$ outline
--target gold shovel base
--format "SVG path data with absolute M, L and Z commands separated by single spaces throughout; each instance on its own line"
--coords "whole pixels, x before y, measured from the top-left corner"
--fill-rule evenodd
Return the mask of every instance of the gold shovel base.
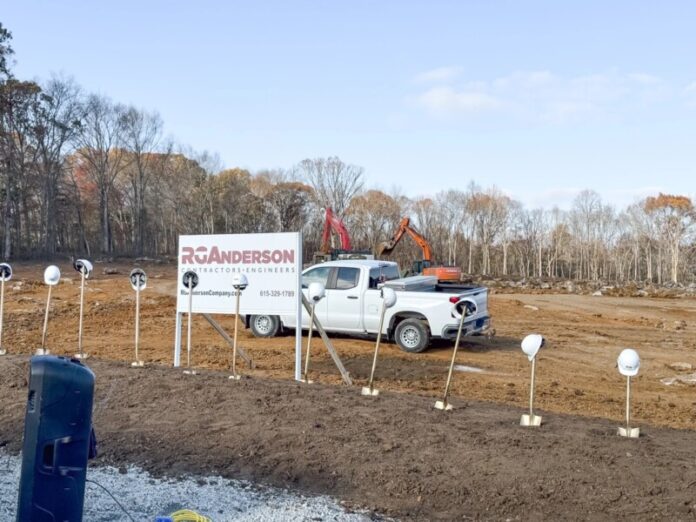
M 40 348 L 35 351 L 35 355 L 39 356 L 44 355 L 48 355 L 51 353 L 49 349 Z
M 237 374 L 233 374 L 235 375 L 230 375 L 228 378 L 228 380 L 233 380 L 238 381 L 241 379 L 241 375 Z
M 189 369 L 183 371 L 184 376 L 185 375 L 197 375 L 196 371 L 194 370 L 187 370 Z
M 378 396 L 380 392 L 379 391 L 378 389 L 367 387 L 362 387 L 361 394 L 363 396 Z
M 624 437 L 633 438 L 639 438 L 640 434 L 640 428 L 619 427 L 617 431 L 617 435 Z
M 447 402 L 443 401 L 436 401 L 434 408 L 440 410 L 445 411 L 449 411 L 453 410 L 453 406 Z
M 542 423 L 542 417 L 537 415 L 529 414 L 522 414 L 520 422 L 520 426 L 531 427 L 539 427 Z
M 130 366 L 133 368 L 143 368 L 144 366 L 144 361 L 140 360 L 132 362 Z

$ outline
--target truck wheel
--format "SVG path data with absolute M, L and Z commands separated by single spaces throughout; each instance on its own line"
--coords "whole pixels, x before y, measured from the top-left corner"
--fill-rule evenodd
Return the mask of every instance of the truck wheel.
M 403 350 L 410 353 L 419 353 L 423 351 L 428 347 L 430 339 L 428 328 L 424 321 L 414 318 L 409 318 L 400 322 L 397 326 L 395 332 L 395 339 L 398 346 Z
M 280 321 L 278 316 L 270 315 L 252 315 L 250 318 L 250 328 L 254 336 L 264 338 L 273 337 L 277 335 L 280 328 Z

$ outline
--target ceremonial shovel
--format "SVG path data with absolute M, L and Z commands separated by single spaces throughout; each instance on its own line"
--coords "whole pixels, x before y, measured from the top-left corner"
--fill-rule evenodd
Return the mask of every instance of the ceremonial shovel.
M 187 336 L 187 369 L 183 371 L 184 374 L 189 375 L 196 375 L 196 371 L 191 368 L 191 347 L 192 317 L 192 303 L 193 291 L 198 284 L 199 280 L 197 273 L 190 271 L 186 271 L 183 276 L 183 285 L 189 290 L 188 307 Z
M 630 428 L 630 404 L 631 382 L 631 378 L 637 375 L 640 365 L 640 359 L 638 353 L 632 349 L 625 349 L 620 354 L 617 361 L 619 372 L 627 378 L 626 395 L 626 426 L 618 428 L 617 432 L 619 436 L 631 438 L 639 438 L 640 434 L 640 428 Z
M 373 384 L 381 338 L 386 310 L 395 305 L 397 298 L 396 293 L 393 289 L 386 287 L 381 288 L 382 306 L 379 327 L 375 348 L 371 372 L 368 386 L 362 388 L 361 395 L 366 396 L 375 396 L 379 395 L 379 390 L 374 388 Z
M 85 354 L 83 350 L 83 319 L 84 297 L 85 280 L 89 277 L 93 269 L 93 267 L 90 261 L 83 259 L 79 259 L 74 262 L 73 266 L 81 275 L 80 306 L 79 315 L 78 338 L 78 352 L 75 357 L 78 359 L 83 360 L 87 359 L 88 355 Z
M 60 280 L 60 271 L 58 267 L 54 265 L 51 265 L 44 270 L 44 281 L 48 288 L 48 294 L 43 327 L 41 347 L 35 351 L 35 355 L 47 355 L 51 352 L 45 347 L 47 333 L 52 287 L 58 284 Z
M 320 282 L 316 281 L 309 284 L 308 291 L 308 295 L 311 305 L 309 328 L 308 335 L 306 355 L 304 371 L 302 382 L 309 384 L 314 382 L 308 379 L 308 373 L 310 358 L 310 353 L 315 313 L 315 306 L 325 295 L 325 286 Z
M 248 280 L 244 274 L 234 274 L 232 280 L 232 285 L 236 292 L 235 324 L 234 330 L 232 362 L 231 366 L 232 368 L 232 373 L 229 377 L 230 380 L 239 380 L 241 376 L 236 371 L 236 364 L 237 346 L 238 332 L 239 314 L 241 293 L 248 285 Z
M 10 280 L 12 276 L 12 269 L 10 265 L 6 263 L 1 263 L 0 266 L 0 356 L 4 355 L 8 352 L 3 348 L 2 341 L 3 330 L 4 308 L 4 304 L 5 282 Z
M 529 409 L 529 413 L 521 415 L 520 425 L 528 427 L 537 427 L 541 425 L 542 417 L 533 413 L 533 408 L 535 389 L 535 375 L 536 357 L 539 350 L 545 344 L 545 340 L 540 334 L 529 334 L 522 342 L 522 349 L 532 364 L 531 371 L 530 390 Z
M 443 398 L 441 401 L 436 401 L 434 407 L 439 410 L 448 411 L 453 409 L 452 405 L 448 403 L 448 397 L 456 356 L 460 341 L 463 324 L 466 317 L 477 313 L 477 305 L 473 300 L 464 298 L 455 303 L 452 313 L 453 317 L 460 317 L 460 322 L 450 365 Z
M 142 269 L 138 268 L 132 270 L 129 277 L 132 287 L 136 293 L 135 324 L 135 360 L 131 363 L 131 367 L 140 368 L 144 367 L 144 361 L 140 360 L 139 355 L 139 334 L 140 298 L 140 291 L 145 289 L 147 285 L 147 275 Z

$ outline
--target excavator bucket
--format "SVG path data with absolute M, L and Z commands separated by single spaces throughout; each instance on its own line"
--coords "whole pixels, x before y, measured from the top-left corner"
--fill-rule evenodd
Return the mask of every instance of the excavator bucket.
M 394 242 L 390 241 L 386 241 L 381 243 L 377 245 L 376 252 L 377 256 L 388 255 L 392 252 L 395 246 Z

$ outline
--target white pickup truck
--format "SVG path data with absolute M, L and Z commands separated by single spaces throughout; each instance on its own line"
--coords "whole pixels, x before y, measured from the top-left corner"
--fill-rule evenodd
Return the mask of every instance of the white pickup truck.
M 315 313 L 326 331 L 360 335 L 377 334 L 381 309 L 380 287 L 384 285 L 392 287 L 396 291 L 397 301 L 394 307 L 387 308 L 382 335 L 395 342 L 404 351 L 415 353 L 423 351 L 429 347 L 431 338 L 454 339 L 460 322 L 453 314 L 454 304 L 464 297 L 471 299 L 476 303 L 476 313 L 467 316 L 462 331 L 462 335 L 476 335 L 488 328 L 490 319 L 487 306 L 487 289 L 483 287 L 449 284 L 438 284 L 436 278 L 423 276 L 400 278 L 398 265 L 393 262 L 373 260 L 338 260 L 311 266 L 303 271 L 302 286 L 306 297 L 308 283 L 319 281 L 325 285 L 326 295 L 315 307 Z M 274 337 L 286 329 L 296 328 L 294 315 L 251 315 L 245 317 L 245 324 L 258 337 Z M 303 308 L 302 327 L 307 330 L 309 324 L 309 315 Z

